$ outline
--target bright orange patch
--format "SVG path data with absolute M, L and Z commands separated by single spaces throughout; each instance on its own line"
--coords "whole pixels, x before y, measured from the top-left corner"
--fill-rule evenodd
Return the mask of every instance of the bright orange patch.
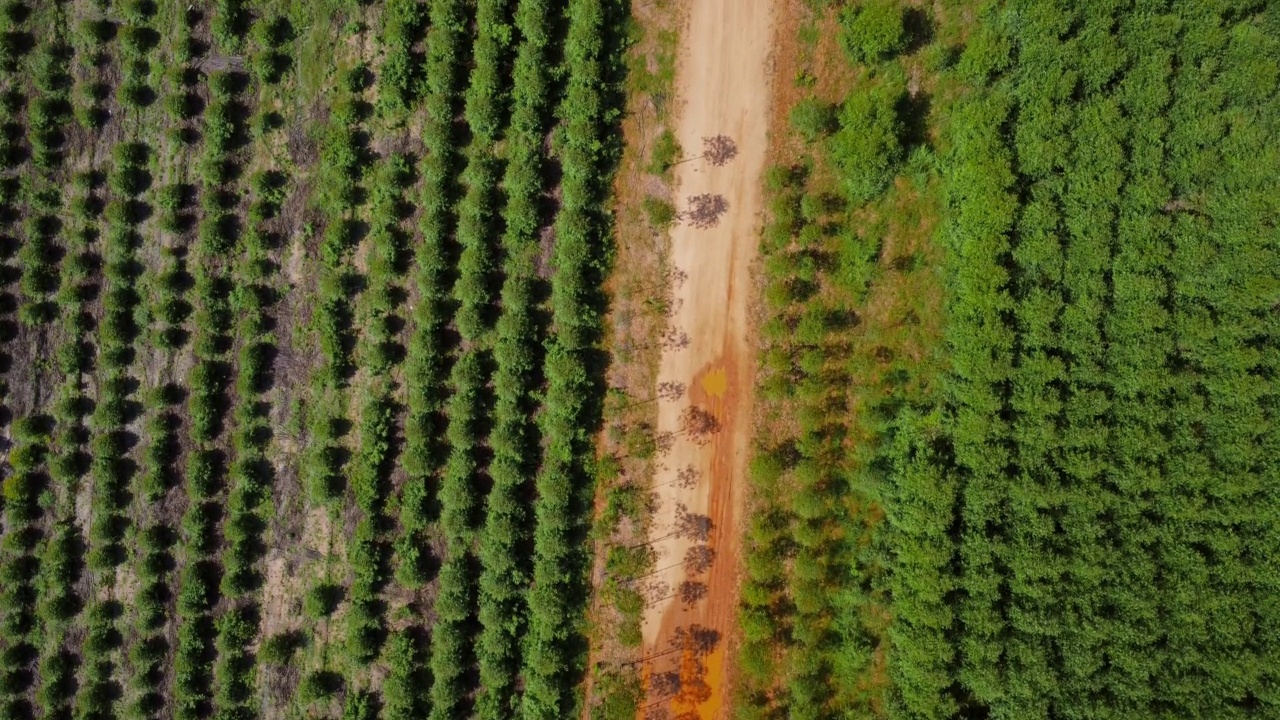
M 725 651 L 723 643 L 711 653 L 706 662 L 705 681 L 711 692 L 709 698 L 697 706 L 697 711 L 701 720 L 712 720 L 720 716 L 724 695 L 722 687 L 725 673 L 724 662 Z
M 728 376 L 726 370 L 722 367 L 716 367 L 705 374 L 702 380 L 702 388 L 707 395 L 718 400 L 722 400 L 728 389 Z

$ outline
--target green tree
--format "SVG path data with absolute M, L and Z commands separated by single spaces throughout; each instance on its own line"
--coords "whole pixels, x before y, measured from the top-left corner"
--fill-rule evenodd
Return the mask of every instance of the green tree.
M 846 99 L 840 113 L 840 129 L 829 138 L 831 156 L 841 172 L 845 190 L 851 200 L 856 203 L 867 202 L 886 190 L 904 157 L 904 150 L 901 139 L 902 125 L 897 109 L 904 96 L 904 89 L 890 81 L 876 86 L 854 90 Z
M 844 8 L 840 13 L 842 43 L 854 62 L 871 63 L 888 57 L 904 49 L 908 39 L 904 23 L 904 9 L 902 4 L 893 0 L 860 0 L 857 4 Z

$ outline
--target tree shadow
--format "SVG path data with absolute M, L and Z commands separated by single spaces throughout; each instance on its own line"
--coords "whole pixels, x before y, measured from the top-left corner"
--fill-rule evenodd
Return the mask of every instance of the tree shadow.
M 933 41 L 935 34 L 935 27 L 929 12 L 925 8 L 915 7 L 907 7 L 903 14 L 903 29 L 906 40 L 904 52 L 908 54 L 917 52 Z
M 915 148 L 929 145 L 929 117 L 932 103 L 929 95 L 921 92 L 915 94 L 905 93 L 898 100 L 895 110 L 902 127 L 900 139 L 907 155 Z

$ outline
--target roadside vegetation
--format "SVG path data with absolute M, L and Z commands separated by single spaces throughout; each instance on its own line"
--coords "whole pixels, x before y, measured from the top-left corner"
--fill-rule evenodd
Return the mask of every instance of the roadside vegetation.
M 668 230 L 674 219 L 671 165 L 679 154 L 672 133 L 677 32 L 683 12 L 675 2 L 658 2 L 642 8 L 633 5 L 626 60 L 627 117 L 624 122 L 625 144 L 615 187 L 617 258 L 606 330 L 613 354 L 603 412 L 604 432 L 597 472 L 599 485 L 591 537 L 599 582 L 594 589 L 590 634 L 592 659 L 589 697 L 591 718 L 634 718 L 645 700 L 641 668 L 643 615 L 650 598 L 645 595 L 645 579 L 654 570 L 654 552 L 647 543 L 652 511 L 650 496 L 659 457 L 655 428 L 658 403 L 678 399 L 673 386 L 663 398 L 655 395 L 662 334 L 669 325 L 673 307 L 668 289 L 675 272 L 670 266 Z

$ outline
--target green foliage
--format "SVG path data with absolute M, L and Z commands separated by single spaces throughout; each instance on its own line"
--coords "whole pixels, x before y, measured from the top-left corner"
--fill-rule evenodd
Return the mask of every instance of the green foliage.
M 467 685 L 466 670 L 474 656 L 474 649 L 468 646 L 468 629 L 475 600 L 474 585 L 467 576 L 469 572 L 467 558 L 459 551 L 455 556 L 446 558 L 440 570 L 436 605 L 437 620 L 433 627 L 429 666 L 433 682 L 430 691 L 431 717 L 447 717 L 462 705 Z
M 885 83 L 872 88 L 855 90 L 846 99 L 840 114 L 840 129 L 829 140 L 832 159 L 839 167 L 846 191 L 851 201 L 862 204 L 885 191 L 905 156 L 901 138 L 903 130 L 897 109 L 905 94 L 904 89 L 892 83 Z
M 650 196 L 646 196 L 642 202 L 642 206 L 650 226 L 657 230 L 664 230 L 673 226 L 677 219 L 677 212 L 673 204 L 665 199 Z
M 318 620 L 328 617 L 334 613 L 344 597 L 344 591 L 341 586 L 326 582 L 319 582 L 308 589 L 303 598 L 303 613 L 314 620 Z
M 408 720 L 421 717 L 425 709 L 425 699 L 421 689 L 430 686 L 429 676 L 425 670 L 427 652 L 424 639 L 413 629 L 393 633 L 389 639 L 384 650 L 384 656 L 389 672 L 382 689 L 383 704 L 383 716 L 390 720 Z
M 892 56 L 905 48 L 908 37 L 904 25 L 904 6 L 895 0 L 859 0 L 857 4 L 848 6 L 841 11 L 841 41 L 853 61 L 860 63 L 871 63 Z
M 56 429 L 39 438 L 14 427 L 3 512 L 4 707 L 52 717 L 248 717 L 275 683 L 278 666 L 299 655 L 284 636 L 257 641 L 264 534 L 274 521 L 275 469 L 286 466 L 338 513 L 350 487 L 357 530 L 347 549 L 351 586 L 329 646 L 307 658 L 298 672 L 300 712 L 333 712 L 342 697 L 349 716 L 418 717 L 471 707 L 483 718 L 522 713 L 524 675 L 535 675 L 534 717 L 572 715 L 587 585 L 583 537 L 597 417 L 610 164 L 615 160 L 617 7 L 580 3 L 561 69 L 565 9 L 540 1 L 389 3 L 355 15 L 350 4 L 284 10 L 229 0 L 191 9 L 141 0 L 86 5 L 85 35 L 54 54 L 62 7 L 34 5 L 40 32 L 19 27 L 4 98 L 5 176 L 0 181 L 5 286 L 19 307 L 0 302 L 0 315 L 55 325 L 4 330 L 18 368 L 33 360 L 39 400 L 56 409 Z M 340 73 L 317 169 L 308 137 L 274 138 L 287 102 L 293 23 L 308 31 L 334 23 L 382 22 L 387 35 L 369 57 L 379 77 Z M 446 538 L 462 550 L 443 567 L 431 644 L 417 617 L 384 618 L 392 542 L 399 560 L 395 578 L 418 587 L 435 576 L 436 500 L 458 500 L 442 514 Z M 406 158 L 388 157 L 388 175 L 364 175 L 373 151 L 387 152 L 383 124 L 423 120 L 422 185 L 415 208 L 401 194 L 415 183 Z M 281 429 L 271 404 L 315 352 L 325 357 L 307 408 L 311 434 Z M 316 185 L 318 205 L 298 208 L 298 191 L 253 174 L 282 152 Z M 542 245 L 561 166 L 568 170 L 552 301 Z M 300 312 L 316 314 L 314 344 L 294 336 L 277 361 L 274 348 Z M 74 175 L 56 169 L 63 142 L 96 169 Z M 301 209 L 324 233 L 298 239 L 288 225 Z M 302 299 L 277 320 L 274 304 L 286 290 Z M 542 606 L 532 613 L 527 596 L 538 572 Z M 86 131 L 55 136 L 74 117 L 83 117 Z M 412 216 L 422 224 L 421 242 L 401 226 Z M 365 103 L 375 93 L 380 119 L 372 123 Z M 91 518 L 81 541 L 72 515 Z M 544 439 L 539 419 L 545 413 L 556 440 Z M 541 471 L 544 445 L 552 448 L 553 468 Z M 488 496 L 475 493 L 477 476 L 493 484 Z M 25 390 L 6 403 L 26 413 Z M 548 343 L 556 345 L 551 371 L 543 372 Z M 275 455 L 303 447 L 297 464 Z M 170 380 L 182 386 L 179 394 L 155 391 Z M 129 597 L 122 609 L 102 598 Z M 253 115 L 268 119 L 250 134 Z
M 590 709 L 589 717 L 593 720 L 629 720 L 636 717 L 644 699 L 640 678 L 633 674 L 626 675 L 612 672 L 600 676 L 596 690 L 597 704 Z
M 357 692 L 347 692 L 342 716 L 343 720 L 377 720 L 379 708 L 375 696 L 368 692 Z
M 650 173 L 661 175 L 667 173 L 674 163 L 680 158 L 682 151 L 678 141 L 673 131 L 667 128 L 656 137 L 651 151 L 648 169 Z
M 334 697 L 343 687 L 343 681 L 340 675 L 331 671 L 317 670 L 309 673 L 304 676 L 299 684 L 296 692 L 299 700 L 305 704 L 313 703 Z
M 532 484 L 538 450 L 537 431 L 530 419 L 533 410 L 540 327 L 534 316 L 533 283 L 536 277 L 532 259 L 538 242 L 528 223 L 537 201 L 538 184 L 527 179 L 541 163 L 536 140 L 543 122 L 545 69 L 530 65 L 543 51 L 542 40 L 537 35 L 546 19 L 530 17 L 536 3 L 523 3 L 517 20 L 527 37 L 517 50 L 513 82 L 524 91 L 516 93 L 508 139 L 510 150 L 506 178 L 509 201 L 506 214 L 507 230 L 502 240 L 505 251 L 501 297 L 502 313 L 496 324 L 493 427 L 488 441 L 494 453 L 488 469 L 493 481 L 479 538 L 480 577 L 478 618 L 481 628 L 477 650 L 482 691 L 477 701 L 477 713 L 484 718 L 506 718 L 519 711 L 518 680 L 522 641 L 528 627 L 526 589 L 529 576 L 529 514 L 525 498 Z
M 380 72 L 378 104 L 379 111 L 385 116 L 395 119 L 401 118 L 415 103 L 421 80 L 421 69 L 412 49 L 413 40 L 421 30 L 426 18 L 425 4 L 414 0 L 392 0 L 384 5 L 383 14 L 382 43 L 386 53 Z
M 211 11 L 211 31 L 214 38 L 220 47 L 226 51 L 235 51 L 241 48 L 247 31 L 249 22 L 248 11 L 244 6 L 243 0 L 216 0 Z
M 347 472 L 355 504 L 363 514 L 347 554 L 357 569 L 351 585 L 351 602 L 346 618 L 346 650 L 349 657 L 363 666 L 375 662 L 387 632 L 381 593 L 387 579 L 390 546 L 379 530 L 390 525 L 386 514 L 396 442 L 394 425 L 400 408 L 391 398 L 392 385 L 384 380 L 396 361 L 393 321 L 399 302 L 395 288 L 405 270 L 403 236 L 400 224 L 403 202 L 402 192 L 412 175 L 405 156 L 393 155 L 379 168 L 370 211 L 375 223 L 371 229 L 365 292 L 362 297 L 363 330 L 357 355 L 375 378 L 367 389 L 359 412 L 361 419 L 358 449 Z
M 252 27 L 251 36 L 254 47 L 252 66 L 253 73 L 262 84 L 273 85 L 279 83 L 291 68 L 293 60 L 287 44 L 293 42 L 294 30 L 288 19 L 280 15 L 269 19 L 264 18 L 255 22 Z
M 851 202 L 871 212 L 847 217 L 805 185 L 827 179 L 770 173 L 771 221 L 762 241 L 766 277 L 761 396 L 784 407 L 799 433 L 787 443 L 759 448 L 749 474 L 762 502 L 746 530 L 739 667 L 743 717 L 825 717 L 879 713 L 895 718 L 1126 716 L 1251 717 L 1269 702 L 1274 651 L 1251 638 L 1272 614 L 1252 612 L 1277 591 L 1251 553 L 1274 553 L 1273 495 L 1260 481 L 1274 464 L 1272 423 L 1274 323 L 1265 320 L 1278 280 L 1270 231 L 1278 209 L 1266 196 L 1278 165 L 1273 123 L 1247 131 L 1230 119 L 1275 115 L 1274 39 L 1261 39 L 1265 13 L 1237 15 L 1222 4 L 1195 15 L 1171 7 L 1117 8 L 1035 2 L 979 9 L 969 24 L 945 26 L 924 73 L 939 72 L 928 129 L 907 115 L 897 63 L 884 63 L 859 80 L 826 147 Z M 919 256 L 880 262 L 879 238 L 894 238 L 907 194 L 941 192 L 946 374 L 922 392 L 929 365 L 894 352 L 918 316 L 891 327 L 866 316 L 871 357 L 859 361 L 860 343 L 840 344 L 842 294 L 863 285 L 911 293 Z M 878 202 L 911 145 L 937 141 L 936 165 L 913 161 L 902 192 Z M 861 61 L 884 60 L 903 46 L 868 30 L 853 45 Z M 844 13 L 846 31 L 900 25 L 902 6 L 884 4 L 896 21 L 871 25 L 866 3 Z M 855 225 L 868 216 L 889 218 L 887 229 Z M 853 509 L 865 504 L 884 512 L 882 523 Z M 874 687 L 882 649 L 889 683 Z M 846 388 L 880 383 L 870 394 Z
M 222 71 L 208 77 L 211 100 L 207 109 L 203 152 L 200 161 L 205 206 L 190 253 L 181 259 L 169 254 L 170 266 L 158 277 L 160 309 L 157 314 L 168 326 L 163 332 L 170 335 L 190 313 L 195 364 L 188 376 L 187 413 L 196 447 L 188 452 L 185 476 L 188 505 L 182 521 L 182 544 L 190 560 L 177 582 L 179 634 L 174 664 L 176 716 L 193 718 L 212 703 L 228 714 L 247 703 L 251 665 L 246 654 L 258 623 L 250 608 L 240 607 L 215 619 L 211 613 L 221 593 L 236 597 L 253 587 L 253 577 L 244 548 L 245 513 L 241 472 L 228 473 L 228 459 L 212 444 L 225 427 L 233 370 L 227 350 L 234 327 L 231 288 L 222 256 L 230 250 L 236 236 L 242 231 L 239 220 L 228 211 L 226 196 L 235 189 L 229 184 L 236 166 L 231 156 L 243 131 L 234 109 L 243 77 Z M 176 185 L 160 190 L 160 199 L 165 212 L 175 217 L 189 203 L 189 189 Z M 234 28 L 237 3 L 220 2 L 213 12 L 215 35 L 225 35 Z M 192 273 L 190 310 L 181 295 L 184 268 Z M 213 497 L 225 487 L 229 488 L 229 506 L 225 518 Z M 218 523 L 225 520 L 229 549 L 220 555 Z M 210 661 L 212 648 L 220 648 L 216 663 Z
M 981 23 L 969 39 L 960 55 L 956 68 L 957 73 L 966 80 L 977 83 L 987 82 L 992 76 L 1007 69 L 1011 62 L 1012 43 L 1007 36 L 987 23 Z
M 607 229 L 597 211 L 609 186 L 612 164 L 603 149 L 617 115 L 602 99 L 607 90 L 606 69 L 612 62 L 605 39 L 612 23 L 604 3 L 593 0 L 574 0 L 570 5 L 564 58 L 569 77 L 560 111 L 565 123 L 561 152 L 563 203 L 557 222 L 557 241 L 554 253 L 551 304 L 555 339 L 549 344 L 545 364 L 547 382 L 542 429 L 547 442 L 536 483 L 533 585 L 528 597 L 530 623 L 522 670 L 525 682 L 522 710 L 526 718 L 557 718 L 577 713 L 572 689 L 582 669 L 570 639 L 577 636 L 585 595 L 585 560 L 575 546 L 586 535 L 585 500 L 593 491 L 593 436 L 598 427 L 603 391 L 589 361 L 601 330 L 597 283 L 608 264 Z
M 431 516 L 432 487 L 446 459 L 442 413 L 447 392 L 450 285 L 449 252 L 452 218 L 449 200 L 456 192 L 454 174 L 457 157 L 453 120 L 460 111 L 464 4 L 449 0 L 431 2 L 423 100 L 424 110 L 423 136 L 428 144 L 439 150 L 423 157 L 420 230 L 422 241 L 416 246 L 411 283 L 419 297 L 413 313 L 413 330 L 407 343 L 405 369 L 407 395 L 404 464 L 408 476 L 400 500 L 401 537 L 396 544 L 397 578 L 403 584 L 414 586 L 426 581 L 429 571 L 428 557 L 423 551 L 427 517 Z
M 226 473 L 227 484 L 226 513 L 223 526 L 221 594 L 233 600 L 246 600 L 262 582 L 257 567 L 266 520 L 263 515 L 265 495 L 273 480 L 273 469 L 266 455 L 270 436 L 265 431 L 268 420 L 265 393 L 269 370 L 265 359 L 273 342 L 266 332 L 266 319 L 275 295 L 268 286 L 264 259 L 267 253 L 266 240 L 259 226 L 284 180 L 267 171 L 255 175 L 249 213 L 250 227 L 238 237 L 238 261 L 233 270 L 238 282 L 228 298 L 227 307 L 236 319 L 235 333 L 240 342 L 235 357 L 235 403 L 233 407 L 232 458 Z M 214 678 L 214 704 L 222 714 L 249 710 L 255 704 L 254 685 L 256 657 L 247 651 L 258 632 L 257 610 L 253 604 L 243 604 L 217 618 L 215 644 L 220 648 Z
M 263 639 L 258 652 L 258 660 L 264 664 L 273 665 L 286 665 L 291 663 L 298 650 L 306 645 L 307 637 L 300 631 L 295 630 L 276 633 Z
M 840 127 L 839 108 L 823 102 L 813 97 L 806 97 L 798 102 L 792 109 L 790 115 L 790 123 L 792 128 L 804 139 L 808 142 L 813 142 L 830 134 Z

